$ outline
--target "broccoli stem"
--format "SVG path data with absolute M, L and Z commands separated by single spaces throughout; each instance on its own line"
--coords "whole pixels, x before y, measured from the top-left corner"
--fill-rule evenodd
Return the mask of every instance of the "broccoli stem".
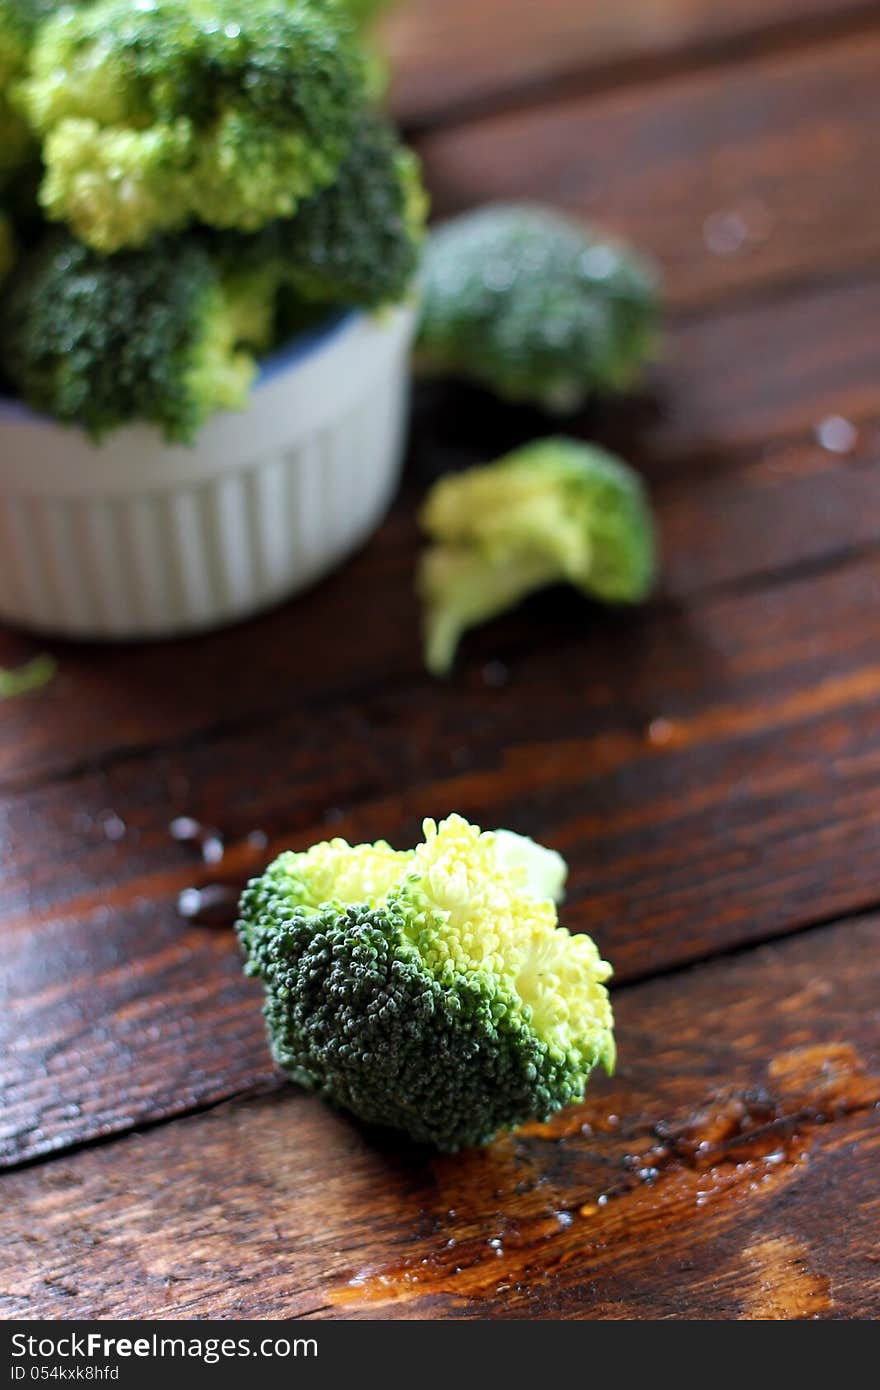
M 491 565 L 479 554 L 465 549 L 438 547 L 425 553 L 422 576 L 423 592 L 427 605 L 424 628 L 426 667 L 436 677 L 449 676 L 458 646 L 466 631 L 489 620 L 515 606 L 530 595 L 558 581 L 562 576 L 558 562 L 547 556 L 518 557 L 503 564 Z M 442 594 L 442 604 L 432 603 L 434 590 Z

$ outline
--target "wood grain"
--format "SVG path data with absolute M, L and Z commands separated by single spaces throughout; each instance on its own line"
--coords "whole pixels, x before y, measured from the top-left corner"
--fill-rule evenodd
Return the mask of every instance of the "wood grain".
M 33 1165 L 4 1176 L 0 1209 L 0 1311 L 8 1316 L 631 1317 L 876 1317 L 880 1068 L 878 853 L 880 849 L 880 277 L 870 174 L 880 154 L 880 36 L 875 5 L 829 0 L 664 0 L 410 3 L 390 19 L 398 111 L 417 129 L 440 215 L 491 197 L 544 198 L 646 245 L 666 270 L 671 311 L 665 348 L 638 400 L 590 408 L 570 429 L 624 452 L 650 479 L 664 535 L 664 585 L 650 608 L 624 617 L 598 612 L 571 595 L 547 595 L 468 640 L 454 681 L 437 687 L 421 671 L 412 584 L 418 499 L 438 472 L 488 458 L 549 429 L 546 419 L 443 384 L 419 389 L 406 488 L 372 545 L 308 597 L 231 632 L 182 644 L 104 650 L 51 643 L 61 674 L 44 693 L 0 705 L 0 1163 Z M 554 843 L 573 863 L 566 924 L 593 933 L 616 966 L 621 1067 L 581 1108 L 478 1153 L 442 1160 L 357 1126 L 282 1083 L 269 1062 L 256 985 L 243 979 L 232 935 L 182 922 L 175 897 L 189 883 L 240 881 L 280 848 L 332 834 L 412 842 L 422 815 L 455 808 L 488 825 L 504 823 Z M 180 812 L 219 826 L 228 844 L 222 865 L 210 869 L 167 833 Z M 831 414 L 852 420 L 859 440 L 844 456 L 822 447 L 816 428 Z M 0 632 L 0 664 L 15 664 L 46 644 Z
M 873 461 L 877 446 L 874 432 L 865 432 L 860 453 L 841 459 L 810 443 L 761 452 L 752 463 L 715 475 L 674 477 L 654 488 L 663 538 L 662 595 L 669 599 L 694 598 L 719 586 L 734 586 L 780 576 L 789 568 L 832 563 L 856 547 L 877 543 L 880 472 Z M 149 857 L 159 845 L 170 854 L 164 815 L 168 808 L 193 805 L 192 786 L 204 782 L 205 770 L 186 768 L 186 747 L 171 766 L 160 754 L 134 759 L 130 768 L 100 770 L 21 794 L 9 793 L 0 803 L 0 833 L 6 868 L 0 890 L 0 908 L 6 916 L 42 912 L 65 897 L 78 897 L 91 883 L 116 883 L 123 865 L 134 875 L 157 867 Z M 326 761 L 315 749 L 298 769 L 300 792 L 316 817 L 337 792 L 353 797 L 351 784 L 329 781 Z M 415 561 L 415 529 L 401 520 L 393 529 L 397 544 L 383 580 L 392 588 L 405 589 Z M 251 788 L 240 794 L 248 813 L 258 820 L 262 808 Z M 415 610 L 411 602 L 407 614 L 409 644 L 416 651 Z M 582 628 L 582 609 L 570 606 L 572 637 Z M 132 805 L 140 801 L 149 815 L 138 815 Z M 525 623 L 525 632 L 540 636 L 534 624 Z M 126 838 L 123 850 L 112 837 L 115 833 Z M 42 706 L 42 696 L 31 705 L 34 713 Z M 121 811 L 127 824 L 117 823 Z
M 664 268 L 670 304 L 693 307 L 781 282 L 840 273 L 875 264 L 880 246 L 878 218 L 865 214 L 864 175 L 880 156 L 880 36 L 880 31 L 771 57 L 722 72 L 704 71 L 627 90 L 577 96 L 427 134 L 418 142 L 438 217 L 487 201 L 531 199 L 563 207 L 652 252 Z M 714 7 L 718 14 L 739 13 L 739 5 Z M 481 9 L 473 8 L 474 23 L 483 23 Z
M 312 593 L 254 623 L 218 635 L 182 643 L 110 648 L 50 644 L 60 659 L 60 676 L 40 697 L 0 704 L 0 783 L 15 784 L 57 776 L 159 744 L 177 743 L 318 701 L 323 705 L 402 680 L 421 678 L 411 574 L 413 500 L 393 514 L 369 547 Z M 759 461 L 764 450 L 795 442 L 808 447 L 813 428 L 827 415 L 838 412 L 865 426 L 864 459 L 871 464 L 880 408 L 880 279 L 786 296 L 681 323 L 669 333 L 665 359 L 658 365 L 644 402 L 592 412 L 570 427 L 621 450 L 657 482 L 685 471 L 707 474 Z M 543 416 L 494 408 L 485 398 L 434 390 L 425 393 L 426 407 L 420 410 L 410 475 L 416 495 L 439 469 L 488 458 L 549 428 Z M 46 645 L 1 632 L 0 664 L 13 664 Z
M 408 780 L 416 768 L 448 776 L 457 770 L 447 750 L 443 762 L 444 732 L 476 720 L 475 765 L 503 740 L 536 725 L 518 709 L 516 680 L 508 694 L 491 686 L 500 677 L 486 662 L 498 644 L 515 651 L 528 683 L 538 681 L 547 621 L 556 618 L 552 641 L 570 648 L 565 659 L 574 673 L 601 667 L 611 685 L 610 696 L 578 675 L 578 702 L 560 736 L 594 725 L 598 734 L 614 730 L 614 710 L 621 711 L 620 731 L 632 731 L 634 720 L 627 706 L 650 712 L 664 707 L 665 670 L 652 671 L 638 654 L 648 629 L 657 626 L 655 647 L 674 648 L 673 663 L 688 665 L 688 630 L 702 623 L 709 647 L 717 645 L 716 627 L 742 627 L 742 644 L 755 643 L 748 659 L 759 669 L 764 660 L 764 614 L 777 600 L 737 594 L 789 578 L 786 609 L 796 653 L 820 640 L 821 630 L 812 621 L 806 635 L 798 618 L 800 573 L 805 570 L 810 598 L 825 587 L 822 573 L 880 542 L 880 469 L 868 458 L 836 458 L 815 445 L 781 449 L 742 469 L 703 478 L 676 478 L 656 488 L 664 561 L 661 590 L 652 612 L 626 616 L 620 656 L 614 652 L 614 619 L 561 592 L 536 599 L 518 614 L 467 639 L 453 687 L 436 686 L 417 675 L 381 692 L 380 705 L 394 712 L 377 719 L 375 691 L 325 710 L 318 728 L 311 705 L 280 715 L 267 739 L 265 720 L 215 733 L 203 743 L 153 750 L 76 776 L 0 797 L 0 835 L 5 863 L 0 888 L 0 919 L 9 922 L 88 910 L 125 885 L 144 880 L 166 893 L 197 867 L 168 833 L 175 815 L 194 813 L 205 825 L 221 822 L 232 844 L 270 826 L 274 835 L 316 829 Z M 738 706 L 744 687 L 710 668 L 702 675 L 688 717 L 707 720 L 714 705 Z M 408 534 L 397 555 L 397 581 L 402 588 L 415 565 L 414 535 Z M 551 734 L 557 714 L 549 682 L 538 727 Z M 856 623 L 849 605 L 850 576 L 831 610 Z M 874 629 L 869 598 L 862 616 L 868 656 Z M 407 613 L 408 641 L 417 648 L 415 603 Z M 786 658 L 787 685 L 798 689 L 799 667 Z M 430 694 L 439 703 L 437 724 L 423 708 Z M 767 726 L 773 728 L 773 706 L 767 705 Z M 484 711 L 499 721 L 495 734 Z M 856 578 L 856 593 L 870 591 Z M 843 677 L 857 687 L 860 675 Z M 328 746 L 339 755 L 328 762 Z
M 591 611 L 572 597 L 544 598 L 470 643 L 471 660 L 459 682 L 441 688 L 413 682 L 322 709 L 320 722 L 301 710 L 264 726 L 126 763 L 6 807 L 13 848 L 3 886 L 6 1006 L 0 1013 L 0 1055 L 5 1053 L 3 1149 L 8 1162 L 212 1101 L 265 1079 L 267 1066 L 255 990 L 242 980 L 232 938 L 178 920 L 175 895 L 194 880 L 243 878 L 273 853 L 331 835 L 414 843 L 422 816 L 458 809 L 485 826 L 505 824 L 558 846 L 573 865 L 566 924 L 594 934 L 625 980 L 877 903 L 876 865 L 880 846 L 880 666 L 878 662 L 880 559 L 876 554 L 807 579 L 623 620 Z M 205 869 L 167 835 L 168 820 L 185 811 L 222 827 L 231 847 L 223 869 Z M 499 690 L 481 674 L 488 657 L 502 653 L 510 683 Z M 127 827 L 123 841 L 107 841 L 104 820 L 109 810 Z M 262 851 L 247 848 L 244 837 L 257 826 L 271 837 Z
M 483 1150 L 441 1159 L 377 1132 L 368 1132 L 290 1088 L 270 1098 L 234 1105 L 4 1178 L 0 1212 L 0 1306 L 7 1317 L 439 1317 L 876 1317 L 880 1311 L 880 1273 L 877 1262 L 880 1065 L 880 923 L 875 919 L 819 932 L 617 993 L 621 1064 L 614 1081 L 597 1080 L 585 1105 Z
M 383 41 L 395 71 L 394 104 L 398 116 L 412 126 L 462 118 L 462 114 L 519 96 L 551 95 L 559 83 L 575 77 L 594 82 L 662 70 L 664 63 L 679 64 L 690 56 L 747 52 L 768 38 L 795 37 L 804 30 L 819 35 L 837 22 L 876 14 L 872 5 L 851 0 L 742 0 L 723 6 L 708 0 L 620 0 L 612 6 L 599 0 L 546 0 L 539 6 L 527 0 L 481 0 L 478 6 L 463 0 L 409 0 L 399 5 L 383 26 Z

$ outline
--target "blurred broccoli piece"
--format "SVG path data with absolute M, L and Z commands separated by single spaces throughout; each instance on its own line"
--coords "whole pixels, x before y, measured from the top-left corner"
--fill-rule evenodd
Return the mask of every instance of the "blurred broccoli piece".
M 332 186 L 303 203 L 294 218 L 275 223 L 250 255 L 277 262 L 279 279 L 304 301 L 372 308 L 399 301 L 410 287 L 418 266 L 428 203 L 417 158 L 401 144 L 389 123 L 382 116 L 366 113 L 353 144 Z
M 211 256 L 194 239 L 159 240 L 147 249 L 104 258 L 63 233 L 55 233 L 22 264 L 0 304 L 0 355 L 6 374 L 24 401 L 62 421 L 81 425 L 96 437 L 132 420 L 156 423 L 169 440 L 188 442 L 215 410 L 242 408 L 256 370 L 252 350 L 262 350 L 270 339 L 272 312 L 270 276 L 244 273 L 233 282 L 223 278 Z
M 432 543 L 422 557 L 418 588 L 425 607 L 425 660 L 430 673 L 442 676 L 450 671 L 461 636 L 469 629 L 504 612 L 535 591 L 556 583 L 568 583 L 607 603 L 636 603 L 647 597 L 653 582 L 655 567 L 654 532 L 649 504 L 637 473 L 601 449 L 563 438 L 550 438 L 529 445 L 489 465 L 442 477 L 428 495 L 420 520 Z
M 331 1 L 241 0 L 98 0 L 83 10 L 64 9 L 41 27 L 31 53 L 29 75 L 20 88 L 23 109 L 42 140 L 46 169 L 41 198 L 52 220 L 67 221 L 79 238 L 105 253 L 143 244 L 153 235 L 199 220 L 212 226 L 256 230 L 276 218 L 292 215 L 300 201 L 331 182 L 349 148 L 364 104 L 365 63 L 353 23 Z
M 658 308 L 657 279 L 648 264 L 629 251 L 602 240 L 594 232 L 547 209 L 535 206 L 491 205 L 443 225 L 429 238 L 424 257 L 422 314 L 416 364 L 424 372 L 450 374 L 468 378 L 510 401 L 532 403 L 553 412 L 573 412 L 592 394 L 631 388 L 655 341 Z
M 7 700 L 38 692 L 51 683 L 57 672 L 57 662 L 49 655 L 44 653 L 15 668 L 0 668 L 0 700 Z

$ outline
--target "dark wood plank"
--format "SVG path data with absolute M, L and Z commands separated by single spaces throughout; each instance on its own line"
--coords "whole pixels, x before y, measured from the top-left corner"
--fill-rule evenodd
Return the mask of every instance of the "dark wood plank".
M 332 712 L 325 711 L 340 757 L 328 766 L 325 730 L 314 731 L 312 709 L 280 717 L 275 734 L 267 738 L 265 725 L 215 735 L 203 750 L 186 744 L 171 751 L 139 754 L 102 769 L 0 798 L 5 850 L 4 874 L 0 886 L 0 920 L 38 917 L 92 902 L 127 883 L 144 879 L 165 893 L 186 870 L 167 830 L 173 815 L 194 812 L 209 824 L 220 816 L 234 842 L 266 824 L 290 831 L 318 825 L 327 812 L 369 801 L 401 772 L 392 740 L 421 725 L 412 714 L 435 687 L 417 678 L 396 699 L 400 729 L 388 722 L 388 747 L 377 751 L 374 730 L 359 709 L 342 700 Z M 704 476 L 673 477 L 654 488 L 662 535 L 663 571 L 658 608 L 669 625 L 669 606 L 719 589 L 732 591 L 841 562 L 854 551 L 880 543 L 880 470 L 874 461 L 880 438 L 865 434 L 858 453 L 841 458 L 812 443 L 764 452 L 740 468 Z M 469 641 L 455 682 L 473 684 L 471 652 L 490 654 L 496 639 L 540 655 L 541 626 L 557 600 L 552 596 Z M 589 665 L 606 638 L 589 630 L 590 610 L 566 599 L 558 638 L 585 642 L 584 661 Z M 400 527 L 394 583 L 404 590 L 416 559 L 414 527 Z M 412 603 L 400 638 L 417 647 L 417 614 Z M 736 699 L 736 693 L 711 689 L 707 682 L 700 695 L 706 709 L 719 697 Z M 501 721 L 505 738 L 517 733 L 516 700 Z M 661 699 L 658 691 L 647 687 L 637 696 L 651 708 Z M 286 773 L 280 786 L 271 771 L 279 754 Z M 228 787 L 232 766 L 240 770 L 240 784 Z M 628 682 L 624 664 L 620 666 L 621 691 Z M 483 696 L 497 706 L 507 696 Z
M 717 317 L 701 318 L 668 334 L 665 356 L 650 383 L 659 412 L 649 436 L 651 454 L 644 466 L 651 477 L 688 465 L 697 466 L 713 454 L 717 463 L 738 446 L 771 446 L 815 429 L 832 413 L 859 423 L 874 416 L 872 380 L 880 367 L 880 347 L 867 328 L 867 315 L 880 313 L 880 280 L 871 279 L 775 298 L 769 297 Z M 637 415 L 628 428 L 638 429 Z
M 52 686 L 37 697 L 0 704 L 0 783 L 15 783 L 68 773 L 71 769 L 161 743 L 178 742 L 275 713 L 421 677 L 411 586 L 412 504 L 399 508 L 367 549 L 310 594 L 264 618 L 219 635 L 185 643 L 100 649 L 52 644 L 60 659 L 60 674 Z M 643 407 L 622 406 L 586 416 L 571 428 L 621 449 L 657 483 L 687 468 L 707 474 L 743 463 L 743 451 L 799 441 L 808 446 L 813 428 L 829 413 L 839 413 L 866 427 L 865 458 L 872 459 L 873 424 L 880 416 L 880 281 L 871 280 L 790 296 L 679 324 L 670 333 L 666 351 Z M 559 426 L 533 414 L 492 409 L 485 401 L 431 391 L 420 415 L 410 479 L 415 494 L 440 467 L 492 457 L 515 443 Z M 19 661 L 44 645 L 0 631 L 0 665 Z
M 880 246 L 880 219 L 866 211 L 864 172 L 876 165 L 880 151 L 880 35 L 878 31 L 718 71 L 704 71 L 626 90 L 575 97 L 425 135 L 419 145 L 439 216 L 492 199 L 545 201 L 591 219 L 653 252 L 664 268 L 671 304 L 693 306 L 785 281 L 848 271 L 875 263 Z M 712 7 L 718 17 L 740 14 L 738 5 Z M 474 24 L 484 24 L 482 7 L 471 7 Z M 543 23 L 543 8 L 534 7 L 535 23 Z
M 62 649 L 59 680 L 39 696 L 0 707 L 0 913 L 5 957 L 0 988 L 0 1161 L 22 1162 L 181 1115 L 176 1123 L 7 1176 L 0 1225 L 0 1311 L 36 1315 L 739 1317 L 878 1316 L 876 1256 L 880 1017 L 876 1008 L 880 919 L 855 919 L 642 985 L 642 977 L 877 905 L 880 740 L 878 383 L 877 220 L 866 214 L 864 172 L 878 160 L 880 36 L 872 25 L 812 49 L 797 46 L 812 26 L 870 12 L 868 5 L 781 0 L 722 7 L 625 1 L 622 9 L 490 0 L 478 13 L 450 0 L 405 37 L 415 14 L 396 18 L 400 108 L 417 125 L 585 75 L 592 89 L 422 139 L 441 213 L 490 197 L 538 196 L 596 218 L 654 250 L 666 269 L 675 316 L 648 391 L 636 405 L 590 412 L 574 428 L 620 448 L 648 472 L 657 496 L 667 551 L 663 592 L 651 610 L 620 620 L 551 595 L 472 640 L 454 683 L 436 688 L 420 672 L 412 581 L 415 498 L 439 468 L 489 456 L 547 427 L 537 417 L 432 387 L 421 394 L 408 491 L 371 547 L 307 599 L 225 636 L 143 650 Z M 474 1155 L 440 1160 L 360 1129 L 278 1082 L 263 1039 L 258 987 L 243 980 L 231 935 L 182 923 L 174 899 L 193 880 L 237 881 L 280 848 L 334 833 L 412 840 L 421 816 L 455 806 L 485 824 L 506 823 L 557 844 L 573 862 L 567 924 L 592 931 L 617 965 L 622 1070 L 579 1110 Z M 187 810 L 220 825 L 231 847 L 219 870 L 202 867 L 167 835 L 170 816 Z M 838 458 L 812 436 L 832 412 L 859 426 L 858 449 Z M 0 663 L 28 656 L 36 644 L 0 633 Z M 610 76 L 639 73 L 644 83 L 611 93 Z M 486 28 L 501 37 L 488 72 Z M 712 53 L 712 71 L 695 72 L 695 55 Z M 193 1116 L 235 1094 L 247 1100 Z M 455 411 L 477 402 L 478 424 Z
M 624 980 L 876 904 L 880 819 L 880 668 L 878 664 L 880 557 L 874 554 L 823 575 L 623 620 L 588 610 L 575 599 L 546 597 L 470 644 L 471 659 L 458 682 L 437 688 L 418 681 L 321 708 L 320 722 L 299 710 L 274 723 L 130 762 L 4 806 L 10 853 L 2 889 L 6 1007 L 0 1011 L 0 1054 L 6 1058 L 3 1151 L 8 1162 L 212 1101 L 266 1079 L 267 1061 L 254 987 L 242 980 L 232 937 L 178 920 L 176 894 L 190 882 L 243 878 L 272 853 L 334 834 L 412 844 L 422 816 L 458 809 L 485 826 L 507 824 L 559 847 L 573 866 L 565 923 L 594 934 Z M 167 835 L 168 820 L 185 811 L 223 827 L 231 848 L 222 869 L 205 869 Z M 495 689 L 496 668 L 483 675 L 484 660 L 502 652 L 510 685 Z M 258 826 L 271 837 L 264 850 L 249 849 L 244 838 Z M 123 840 L 106 838 L 110 812 L 127 828 Z
M 664 593 L 678 600 L 691 600 L 717 586 L 753 584 L 762 578 L 782 577 L 791 570 L 831 564 L 835 558 L 877 543 L 880 431 L 864 428 L 857 454 L 837 457 L 816 443 L 761 449 L 740 468 L 671 478 L 655 488 L 662 528 Z
M 398 115 L 409 124 L 427 124 L 524 93 L 547 91 L 573 76 L 591 79 L 623 76 L 620 69 L 654 69 L 665 62 L 734 45 L 739 52 L 770 37 L 795 36 L 806 28 L 817 34 L 837 21 L 873 15 L 874 6 L 854 0 L 743 0 L 723 6 L 708 0 L 669 0 L 659 5 L 649 0 L 620 0 L 612 6 L 599 0 L 547 0 L 539 6 L 528 0 L 482 0 L 478 6 L 463 0 L 409 0 L 397 7 L 383 27 L 383 40 L 395 68 L 394 103 Z
M 439 1158 L 358 1126 L 290 1088 L 270 1098 L 237 1104 L 4 1178 L 0 1217 L 0 1306 L 7 1317 L 405 1317 L 750 1318 L 875 1317 L 880 1313 L 876 1236 L 880 1210 L 875 1174 L 880 1150 L 880 923 L 875 919 L 828 929 L 622 992 L 615 997 L 622 1059 L 614 1080 L 598 1080 L 584 1105 L 481 1151 Z

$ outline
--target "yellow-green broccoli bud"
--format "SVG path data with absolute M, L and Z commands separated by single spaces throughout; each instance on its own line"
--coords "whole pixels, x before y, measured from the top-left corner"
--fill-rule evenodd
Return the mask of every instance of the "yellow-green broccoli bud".
M 155 233 L 180 228 L 195 220 L 212 226 L 252 231 L 294 212 L 301 201 L 332 181 L 351 143 L 364 102 L 365 62 L 351 22 L 330 2 L 262 0 L 101 0 L 80 10 L 63 10 L 41 27 L 31 53 L 29 74 L 20 87 L 20 100 L 30 122 L 43 141 L 46 174 L 41 197 L 51 219 L 68 222 L 79 238 L 105 253 L 143 244 Z
M 658 305 L 656 277 L 647 263 L 630 252 L 600 239 L 594 232 L 544 207 L 491 205 L 443 225 L 430 236 L 424 255 L 422 313 L 416 363 L 423 372 L 449 374 L 472 380 L 508 400 L 535 404 L 552 412 L 573 412 L 593 394 L 630 389 L 655 342 Z
M 139 246 L 158 233 L 178 228 L 188 219 L 187 167 L 192 147 L 192 128 L 187 120 L 137 131 L 126 128 L 104 128 L 92 119 L 68 117 L 48 133 L 43 147 L 47 170 L 40 193 L 41 202 L 55 220 L 65 220 L 80 237 L 93 247 L 108 252 Z
M 590 596 L 609 603 L 634 603 L 643 600 L 652 588 L 655 566 L 654 532 L 649 504 L 639 476 L 624 464 L 598 448 L 558 437 L 532 443 L 491 464 L 444 476 L 431 489 L 420 519 L 432 543 L 422 557 L 418 586 L 424 607 L 426 665 L 435 676 L 449 673 L 463 633 L 509 609 L 535 591 L 555 583 L 571 583 Z
M 201 245 L 186 238 L 155 242 L 147 249 L 103 257 L 63 233 L 57 233 L 22 263 L 4 298 L 0 312 L 0 353 L 6 374 L 26 403 L 64 422 L 81 425 L 96 437 L 136 419 L 158 425 L 169 440 L 188 442 L 215 410 L 243 408 L 257 367 L 252 353 L 267 346 L 273 314 L 269 279 L 251 275 L 230 284 Z
M 543 883 L 559 886 L 556 866 L 529 840 L 510 853 L 511 838 L 483 832 L 455 814 L 440 824 L 424 821 L 424 841 L 414 850 L 399 853 L 383 842 L 352 847 L 341 839 L 282 856 L 243 893 L 238 930 L 250 974 L 261 977 L 266 991 L 265 1010 L 274 1057 L 293 1079 L 368 1122 L 395 1128 L 446 1151 L 489 1142 L 498 1132 L 534 1119 L 545 1120 L 558 1109 L 582 1098 L 592 1068 L 614 1065 L 613 1017 L 605 983 L 612 972 L 588 935 L 572 935 L 558 924 L 555 906 Z

